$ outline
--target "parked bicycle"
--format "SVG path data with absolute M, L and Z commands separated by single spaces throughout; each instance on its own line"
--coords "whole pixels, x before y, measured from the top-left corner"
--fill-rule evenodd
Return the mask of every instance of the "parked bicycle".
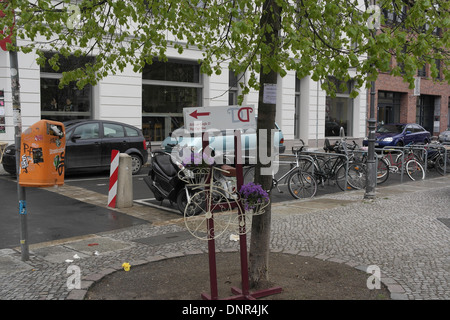
M 420 161 L 419 161 L 412 145 L 408 145 L 401 148 L 387 148 L 383 149 L 383 153 L 380 159 L 388 164 L 388 169 L 389 170 L 385 169 L 385 179 L 387 179 L 389 173 L 399 173 L 399 174 L 403 171 L 407 173 L 408 177 L 412 180 L 417 180 L 425 178 L 425 171 L 423 166 Z M 384 152 L 388 152 L 385 155 Z
M 341 190 L 352 189 L 361 189 L 365 187 L 366 183 L 366 166 L 361 161 L 361 159 L 357 159 L 352 151 L 355 148 L 347 143 L 343 138 L 332 146 L 327 138 L 325 141 L 324 150 L 327 154 L 312 152 L 307 154 L 311 156 L 313 160 L 308 159 L 304 159 L 300 169 L 309 172 L 313 172 L 315 178 L 319 185 L 325 186 L 325 182 L 334 182 Z
M 420 161 L 423 166 L 427 163 L 427 169 L 435 169 L 440 175 L 444 175 L 445 173 L 450 172 L 450 150 L 446 150 L 444 146 L 440 144 L 435 143 L 431 143 L 423 146 L 423 152 L 415 152 L 416 158 Z
M 306 171 L 300 169 L 301 162 L 301 158 L 300 153 L 304 146 L 304 145 L 297 150 L 292 149 L 295 157 L 295 161 L 291 163 L 291 168 L 279 178 L 275 178 L 275 174 L 272 174 L 272 180 L 271 191 L 275 186 L 279 193 L 284 193 L 279 187 L 281 181 L 283 180 L 287 181 L 288 190 L 293 197 L 297 199 L 301 199 L 310 198 L 314 197 L 317 191 L 317 183 L 313 175 Z M 246 171 L 244 175 L 244 183 L 254 182 L 255 172 L 255 166 L 250 166 Z

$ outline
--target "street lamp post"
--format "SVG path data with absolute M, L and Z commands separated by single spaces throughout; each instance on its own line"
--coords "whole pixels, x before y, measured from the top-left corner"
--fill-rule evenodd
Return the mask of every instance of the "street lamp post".
M 19 182 L 20 168 L 20 152 L 22 127 L 21 114 L 20 94 L 19 71 L 17 51 L 13 50 L 9 50 L 10 62 L 10 67 L 11 87 L 12 97 L 13 113 L 15 133 L 16 161 L 17 192 L 19 203 L 20 229 L 20 235 L 21 257 L 22 261 L 29 261 L 28 229 L 27 222 L 26 192 L 24 187 L 20 186 Z
M 376 177 L 376 169 L 375 152 L 375 131 L 376 127 L 375 112 L 375 81 L 371 81 L 370 102 L 370 116 L 368 120 L 369 135 L 368 136 L 368 149 L 367 172 L 367 178 L 366 189 L 364 197 L 366 199 L 375 199 Z

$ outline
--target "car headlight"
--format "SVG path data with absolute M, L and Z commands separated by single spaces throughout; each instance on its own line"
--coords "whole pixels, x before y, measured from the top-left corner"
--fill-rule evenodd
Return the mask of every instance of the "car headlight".
M 393 140 L 393 138 L 391 137 L 386 137 L 388 138 L 384 138 L 383 141 L 388 142 L 392 142 Z

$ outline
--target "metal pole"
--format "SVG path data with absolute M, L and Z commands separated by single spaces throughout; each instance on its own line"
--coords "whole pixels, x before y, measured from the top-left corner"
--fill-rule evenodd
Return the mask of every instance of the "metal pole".
M 242 295 L 247 298 L 250 294 L 249 283 L 248 262 L 246 232 L 245 228 L 248 228 L 245 224 L 245 213 L 242 209 L 242 203 L 239 203 L 238 207 L 240 239 L 240 244 L 239 242 L 240 249 L 241 275 Z M 236 192 L 239 192 L 243 183 L 243 174 L 242 153 L 241 138 L 241 134 L 240 130 L 235 130 L 234 135 L 234 162 L 236 170 Z M 242 227 L 241 222 L 244 222 Z M 237 201 L 241 201 L 239 198 Z
M 20 160 L 21 138 L 22 129 L 21 112 L 20 95 L 19 72 L 17 51 L 13 50 L 9 50 L 10 64 L 10 71 L 12 95 L 13 115 L 13 119 L 15 131 L 16 162 L 17 192 L 19 205 L 20 227 L 20 235 L 21 257 L 22 261 L 29 261 L 28 231 L 27 222 L 27 217 L 26 196 L 25 187 L 21 187 L 19 183 L 20 167 Z
M 370 102 L 370 117 L 368 120 L 369 135 L 368 136 L 368 145 L 367 176 L 366 191 L 364 197 L 366 199 L 375 199 L 376 179 L 376 173 L 375 148 L 375 132 L 376 128 L 375 111 L 375 81 L 371 81 Z
M 201 295 L 203 299 L 214 300 L 218 300 L 218 295 L 217 272 L 215 251 L 214 226 L 214 218 L 212 214 L 211 218 L 207 218 L 208 246 L 208 256 L 210 276 L 210 290 L 211 294 L 209 297 L 205 294 Z M 202 147 L 201 154 L 202 156 L 209 144 L 209 136 L 207 132 L 202 132 Z M 207 192 L 206 201 L 206 210 L 209 212 L 211 209 L 211 195 Z M 206 182 L 208 184 L 212 183 L 212 176 L 213 172 L 211 167 L 211 171 Z M 211 191 L 212 191 L 210 187 L 208 187 L 210 193 Z
M 369 131 L 368 140 L 368 153 L 366 183 L 366 191 L 364 197 L 366 199 L 375 199 L 376 179 L 377 165 L 375 159 L 375 140 L 376 142 L 375 133 L 376 128 L 375 111 L 375 80 L 371 80 L 370 103 L 370 115 L 368 121 L 368 127 Z M 373 38 L 375 37 L 378 27 L 374 30 L 373 26 L 370 31 Z M 371 1 L 371 5 L 376 5 L 376 1 L 375 0 Z M 373 70 L 375 66 L 372 63 L 371 67 Z

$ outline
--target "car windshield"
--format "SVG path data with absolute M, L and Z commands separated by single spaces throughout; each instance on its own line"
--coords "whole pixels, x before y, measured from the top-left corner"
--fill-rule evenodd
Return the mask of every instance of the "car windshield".
M 390 124 L 386 125 L 384 125 L 380 126 L 377 130 L 377 133 L 399 133 L 403 132 L 404 126 L 405 125 L 397 124 Z

